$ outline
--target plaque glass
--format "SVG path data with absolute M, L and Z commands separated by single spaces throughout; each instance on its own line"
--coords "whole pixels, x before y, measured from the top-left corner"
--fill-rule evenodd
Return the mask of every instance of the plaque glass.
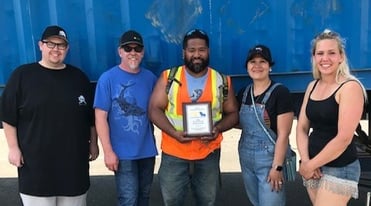
M 212 134 L 212 125 L 211 110 L 211 106 L 210 102 L 198 102 L 196 103 L 183 103 L 183 123 L 184 131 L 186 132 L 186 136 L 190 136 L 194 137 L 199 136 L 199 137 L 204 136 L 211 136 Z

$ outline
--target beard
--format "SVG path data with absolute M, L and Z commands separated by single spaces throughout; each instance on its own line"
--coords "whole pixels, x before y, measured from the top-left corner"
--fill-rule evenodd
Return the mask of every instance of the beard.
M 201 63 L 193 63 L 193 61 L 191 61 L 195 59 L 190 59 L 185 58 L 184 61 L 185 66 L 193 72 L 197 74 L 203 71 L 208 68 L 209 62 L 209 58 L 204 59 L 200 59 L 201 61 Z
M 137 68 L 139 67 L 139 62 L 135 61 L 129 60 L 128 65 L 130 69 L 134 71 L 138 69 Z

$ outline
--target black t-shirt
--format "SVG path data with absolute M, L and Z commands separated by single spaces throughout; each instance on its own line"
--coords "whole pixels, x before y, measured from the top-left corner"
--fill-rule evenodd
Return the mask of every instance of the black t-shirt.
M 19 189 L 21 193 L 39 196 L 72 196 L 84 194 L 89 189 L 89 150 L 90 128 L 94 122 L 94 111 L 92 107 L 93 99 L 93 92 L 89 81 L 85 74 L 77 68 L 67 64 L 65 69 L 57 70 L 48 69 L 37 63 L 22 65 L 13 72 L 4 90 L 2 97 L 2 121 L 16 127 L 18 141 L 24 160 L 24 166 L 18 169 L 19 181 Z
M 266 125 L 267 124 L 277 135 L 277 116 L 281 114 L 294 111 L 293 105 L 290 92 L 289 91 L 285 86 L 281 84 L 276 87 L 272 92 L 270 98 L 266 101 L 265 108 L 267 115 L 268 113 L 269 119 L 265 117 L 264 117 Z M 256 104 L 260 104 L 269 88 L 275 83 L 272 81 L 270 86 L 261 94 L 257 96 L 254 97 Z M 238 92 L 237 99 L 240 105 L 242 104 L 242 100 L 244 91 L 245 91 L 246 87 L 244 87 Z M 252 104 L 252 103 L 250 95 L 250 91 L 248 91 L 245 102 L 247 106 Z

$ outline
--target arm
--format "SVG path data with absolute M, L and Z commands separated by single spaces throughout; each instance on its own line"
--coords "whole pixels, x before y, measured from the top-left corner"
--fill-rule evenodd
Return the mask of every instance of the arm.
M 238 124 L 239 119 L 238 112 L 239 107 L 238 106 L 237 100 L 234 94 L 234 90 L 229 77 L 228 76 L 229 86 L 228 96 L 227 98 L 223 103 L 223 116 L 221 120 L 217 123 L 215 124 L 213 129 L 214 137 L 215 138 L 216 138 L 218 134 L 234 127 Z
M 247 87 L 243 87 L 238 93 L 235 97 L 237 101 L 237 105 L 238 113 L 240 109 L 243 101 L 243 94 L 246 88 Z M 236 129 L 242 129 L 241 125 L 239 123 L 239 119 L 238 117 L 238 121 L 237 124 L 233 127 Z
M 287 112 L 289 113 L 284 113 L 277 116 L 277 138 L 275 146 L 275 152 L 272 166 L 281 165 L 283 165 L 287 150 L 289 143 L 289 136 L 291 132 L 291 130 L 293 119 L 293 112 Z
M 17 132 L 16 127 L 6 123 L 7 122 L 2 122 L 3 124 L 4 131 L 8 146 L 9 150 L 8 159 L 9 163 L 17 167 L 23 167 L 21 166 L 25 163 L 24 162 L 23 156 L 18 144 L 17 136 Z
M 273 162 L 272 163 L 272 167 L 269 173 L 268 178 L 268 183 L 269 181 L 273 190 L 278 191 L 281 189 L 282 185 L 283 175 L 282 171 L 278 171 L 276 170 L 277 166 L 284 166 L 284 162 L 286 155 L 287 150 L 289 143 L 289 137 L 291 130 L 294 115 L 292 111 L 287 111 L 289 112 L 282 113 L 278 115 L 277 116 L 277 139 L 275 145 Z
M 95 111 L 95 123 L 97 131 L 98 136 L 103 148 L 104 158 L 105 164 L 108 169 L 112 171 L 117 171 L 119 161 L 117 156 L 114 152 L 110 141 L 109 131 L 109 127 L 108 123 L 107 118 L 108 115 L 106 111 L 96 108 Z
M 296 141 L 300 158 L 302 162 L 308 161 L 309 159 L 308 144 L 308 135 L 310 127 L 310 123 L 309 120 L 306 115 L 306 110 L 307 104 L 309 97 L 309 93 L 312 88 L 313 88 L 314 82 L 314 81 L 309 84 L 305 93 L 297 123 L 296 130 Z
M 312 81 L 308 86 L 305 94 L 304 97 L 300 112 L 298 122 L 297 120 L 296 135 L 296 141 L 299 153 L 299 155 L 301 159 L 301 163 L 299 166 L 299 173 L 306 179 L 312 178 L 314 176 L 317 178 L 321 176 L 321 174 L 318 168 L 307 170 L 306 171 L 305 165 L 310 159 L 309 160 L 308 141 L 308 137 L 310 126 L 310 122 L 306 115 L 306 111 L 307 103 L 309 98 L 309 94 L 312 89 L 314 85 L 315 81 Z
M 183 131 L 177 131 L 173 126 L 168 119 L 165 114 L 165 110 L 167 106 L 168 102 L 168 98 L 167 96 L 165 86 L 166 88 L 166 80 L 164 79 L 164 75 L 161 75 L 156 84 L 151 96 L 148 111 L 150 120 L 160 129 L 176 139 L 180 142 L 185 142 L 196 139 L 196 138 L 185 137 L 185 135 Z
M 335 98 L 339 105 L 338 130 L 337 135 L 322 149 L 320 153 L 310 160 L 307 165 L 308 169 L 321 167 L 327 163 L 332 161 L 341 155 L 352 141 L 354 132 L 361 118 L 363 110 L 364 102 L 364 98 L 361 86 L 356 81 L 350 81 L 342 86 L 336 94 Z
M 89 160 L 92 161 L 96 159 L 99 155 L 99 150 L 97 138 L 97 134 L 96 130 L 94 126 L 91 126 L 90 131 L 91 131 L 90 134 L 91 134 L 89 148 L 90 155 Z

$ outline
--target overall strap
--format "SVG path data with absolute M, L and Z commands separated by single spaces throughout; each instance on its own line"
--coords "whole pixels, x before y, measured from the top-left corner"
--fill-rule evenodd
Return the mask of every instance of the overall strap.
M 246 100 L 247 94 L 252 84 L 248 85 L 245 89 L 244 94 L 243 92 L 242 104 L 241 105 L 245 104 L 246 102 Z
M 251 86 L 250 88 L 250 93 L 252 104 L 254 111 L 257 121 L 263 130 L 264 132 L 272 143 L 275 144 L 275 142 L 269 133 L 266 128 L 261 121 L 261 120 L 258 115 L 257 112 L 255 102 L 253 98 L 253 93 L 252 89 L 253 90 Z
M 253 107 L 255 115 L 259 124 L 263 130 L 264 132 L 272 143 L 275 144 L 275 141 L 267 130 L 266 126 L 262 123 L 260 118 L 259 117 L 257 113 L 255 102 L 253 96 L 253 89 L 254 88 L 250 87 L 250 94 Z M 263 99 L 262 104 L 266 104 L 265 103 L 269 98 L 273 90 L 279 85 L 282 85 L 279 83 L 274 83 L 276 84 L 272 85 L 266 93 Z
M 278 86 L 282 84 L 280 83 L 274 83 L 274 85 L 272 85 L 266 93 L 261 103 L 261 104 L 265 104 L 266 102 L 269 98 L 274 89 Z

